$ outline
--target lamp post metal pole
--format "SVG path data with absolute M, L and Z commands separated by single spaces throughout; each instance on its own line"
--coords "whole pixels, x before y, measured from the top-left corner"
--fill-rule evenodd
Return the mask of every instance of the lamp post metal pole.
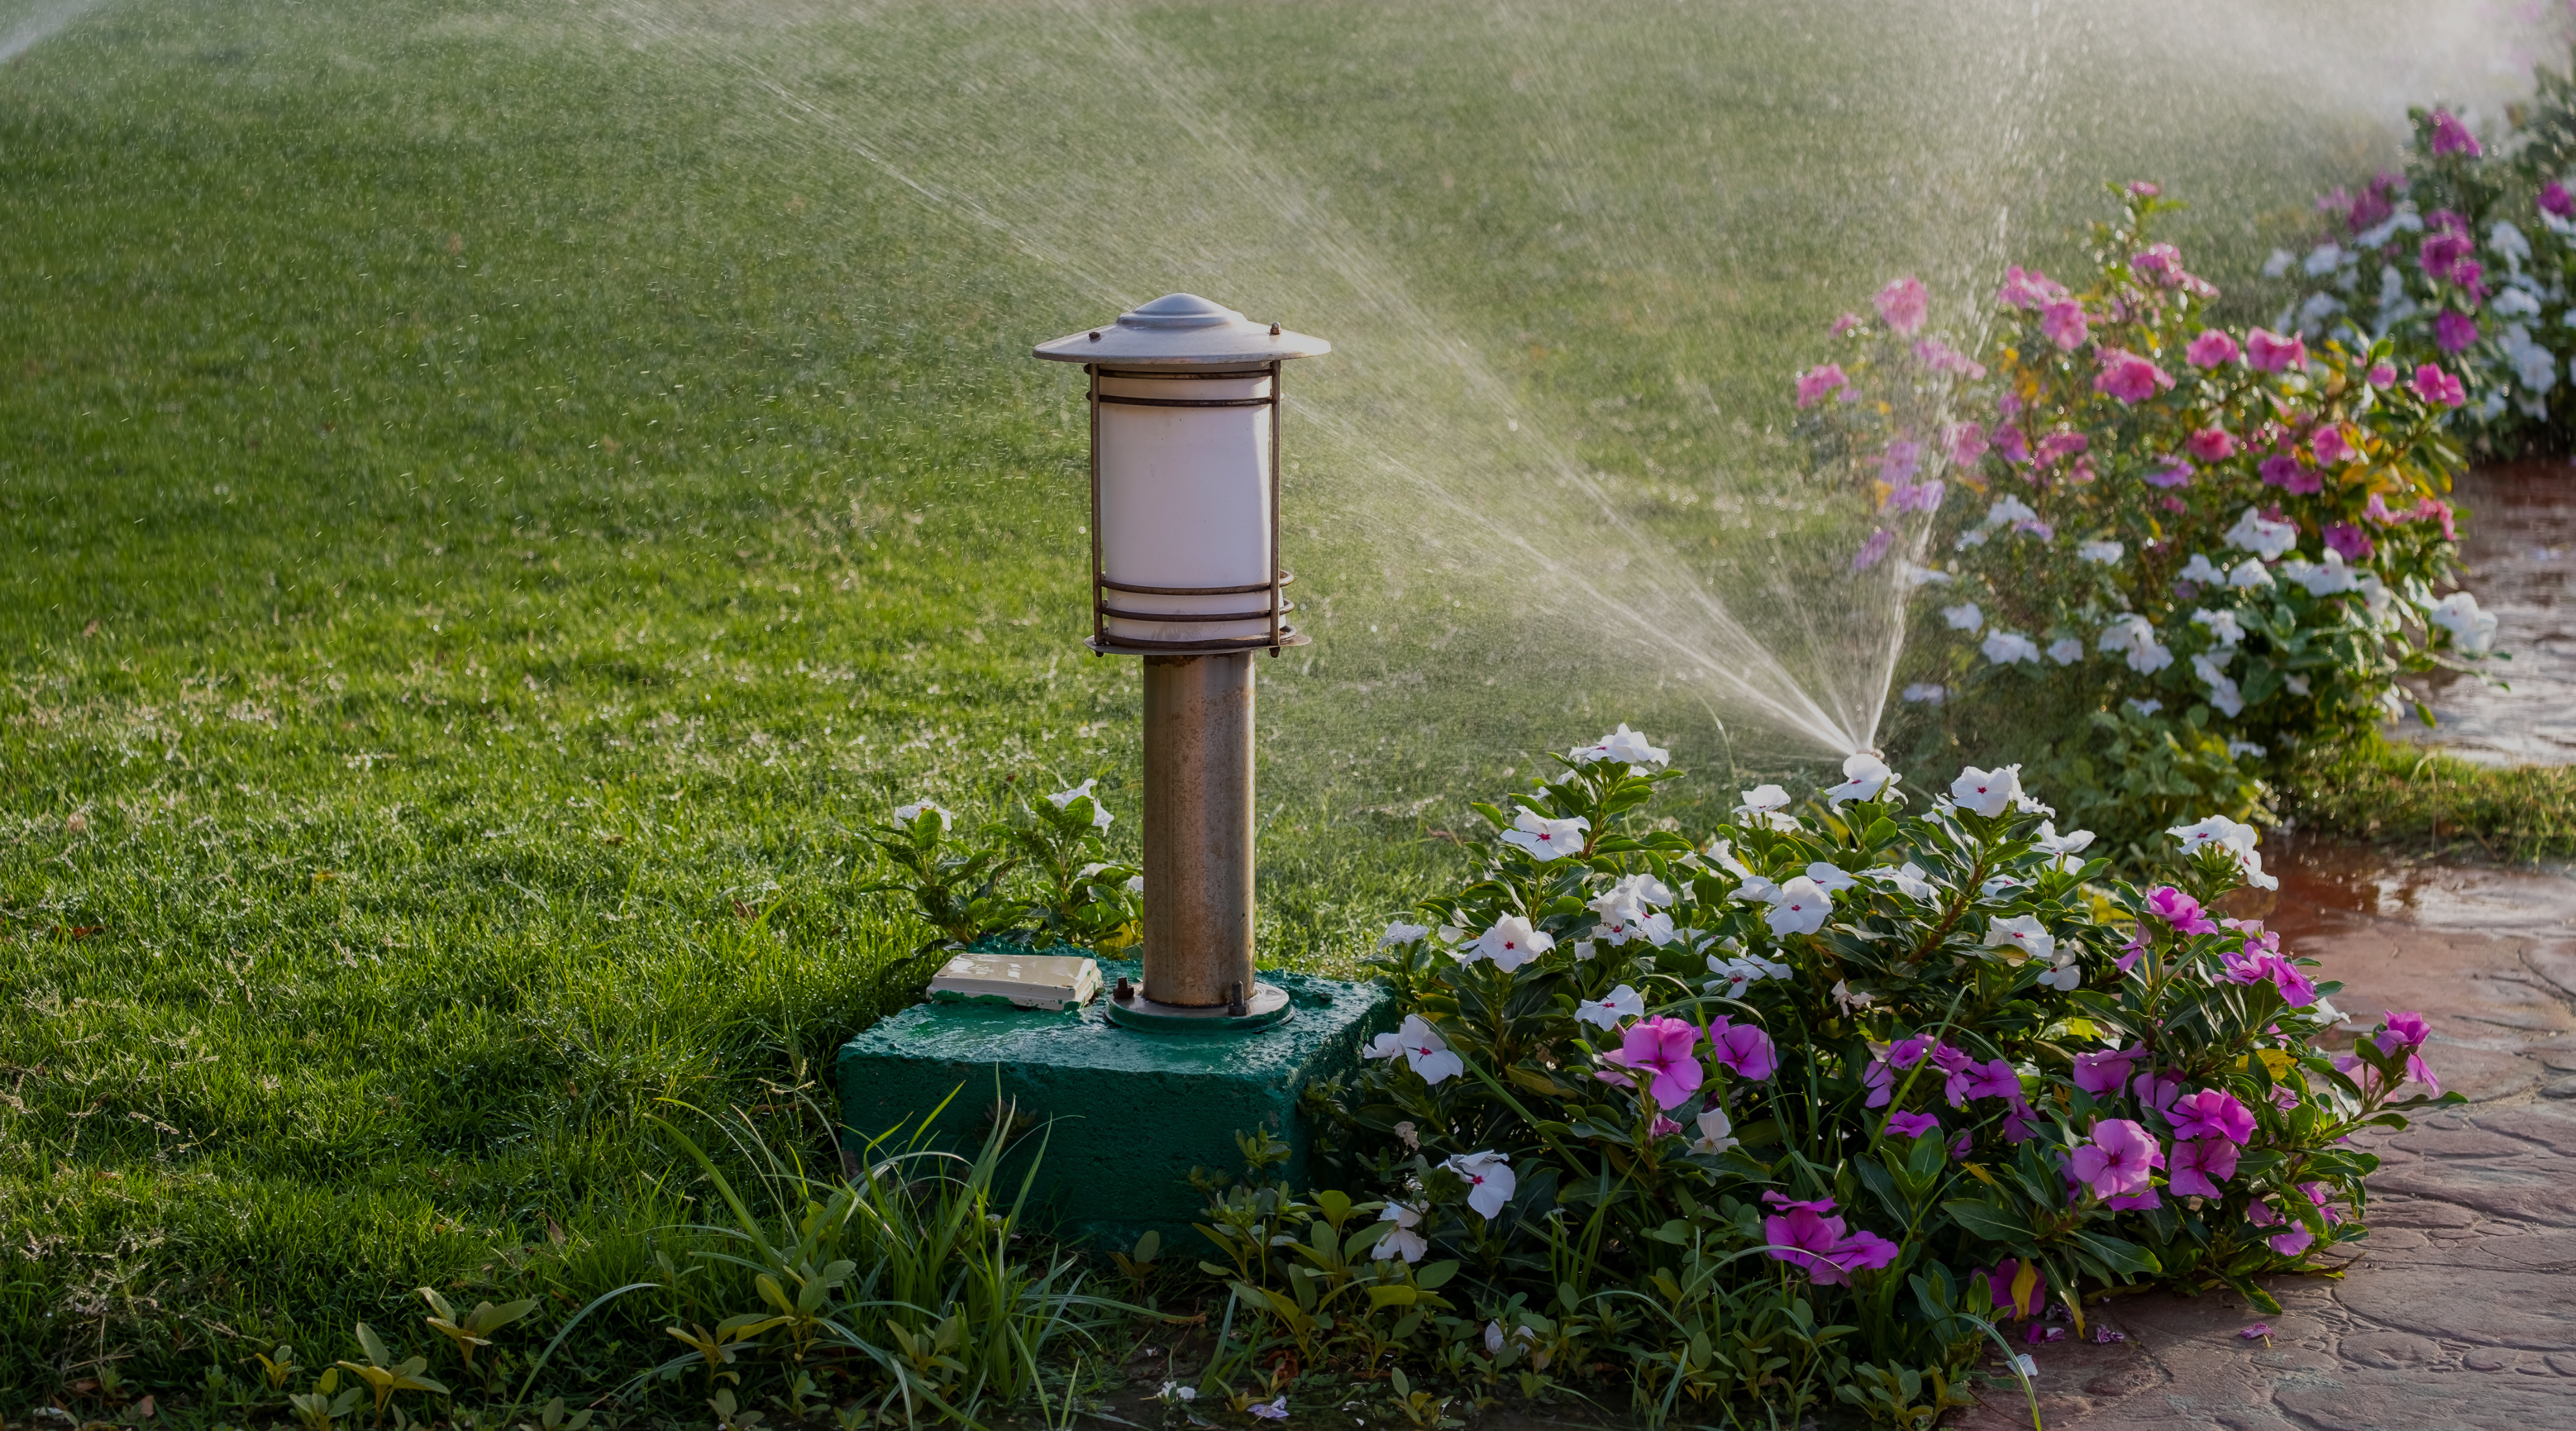
M 1254 679 L 1250 652 L 1143 658 L 1143 869 L 1147 896 L 1143 917 L 1144 998 L 1163 1005 L 1206 1007 L 1240 1002 L 1254 986 Z

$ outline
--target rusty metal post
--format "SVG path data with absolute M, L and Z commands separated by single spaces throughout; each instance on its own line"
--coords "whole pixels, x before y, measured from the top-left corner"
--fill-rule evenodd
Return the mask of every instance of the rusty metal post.
M 1142 935 L 1143 996 L 1154 1003 L 1184 1008 L 1214 1008 L 1241 1001 L 1254 986 L 1255 698 L 1251 652 L 1189 656 L 1148 656 L 1143 659 L 1143 805 L 1144 909 Z

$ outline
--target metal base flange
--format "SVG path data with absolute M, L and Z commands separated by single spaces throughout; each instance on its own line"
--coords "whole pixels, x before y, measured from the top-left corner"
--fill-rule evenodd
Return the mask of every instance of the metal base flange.
M 1245 1001 L 1243 1014 L 1230 1013 L 1228 1004 L 1199 1007 L 1171 1005 L 1148 1000 L 1140 992 L 1125 1000 L 1104 994 L 1098 1002 L 1110 1021 L 1127 1028 L 1157 1032 L 1196 1032 L 1249 1031 L 1264 1028 L 1290 1017 L 1293 1009 L 1287 992 L 1269 983 L 1257 983 Z

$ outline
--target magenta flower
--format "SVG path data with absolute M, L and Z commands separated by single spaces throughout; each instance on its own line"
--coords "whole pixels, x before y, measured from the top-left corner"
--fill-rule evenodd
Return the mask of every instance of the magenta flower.
M 2321 426 L 2315 433 L 2310 444 L 2311 451 L 2320 465 L 2333 466 L 2348 462 L 2360 455 L 2358 449 L 2350 442 L 2341 424 Z
M 1764 1241 L 1771 1245 L 1766 1256 L 1804 1269 L 1814 1278 L 1820 1268 L 1836 1271 L 1824 1260 L 1847 1235 L 1842 1218 L 1829 1216 L 1836 1204 L 1830 1199 L 1802 1202 L 1791 1201 L 1775 1191 L 1765 1191 L 1763 1201 L 1781 1210 L 1764 1218 Z
M 1650 1125 L 1649 1134 L 1651 1138 L 1658 1139 L 1679 1134 L 1682 1130 L 1682 1126 L 1660 1113 L 1655 1116 Z
M 2179 1095 L 2181 1088 L 2180 1080 L 2176 1075 L 2142 1072 L 2131 1082 L 2130 1093 L 2143 1106 L 2160 1110 L 2168 1108 Z
M 2257 467 L 2264 484 L 2277 486 L 2295 494 L 2312 494 L 2321 490 L 2322 479 L 2315 471 L 2304 466 L 2292 455 L 2276 455 L 2265 458 Z
M 2428 405 L 2456 408 L 2465 403 L 2465 392 L 2460 379 L 2433 364 L 2419 365 L 2410 385 L 2417 397 Z
M 2174 1142 L 2169 1169 L 2169 1188 L 2177 1196 L 2220 1197 L 2224 1191 L 2217 1185 L 2234 1175 L 2240 1155 L 2239 1146 L 2224 1139 L 2199 1139 Z
M 1848 387 L 1850 380 L 1838 364 L 1825 363 L 1801 375 L 1796 379 L 1796 406 L 1801 409 L 1811 406 L 1825 396 Z
M 2130 266 L 2133 274 L 2142 280 L 2170 287 L 2178 284 L 2183 273 L 2182 261 L 2178 249 L 2170 243 L 2157 243 L 2132 256 Z
M 2240 447 L 2234 436 L 2222 428 L 2210 427 L 2194 431 L 2185 442 L 2185 449 L 2193 458 L 2205 462 L 2222 461 L 2235 455 Z
M 2319 994 L 2316 987 L 2292 961 L 2276 954 L 2265 954 L 2262 961 L 2265 974 L 2271 979 L 2286 1005 L 2292 1008 L 2306 1008 L 2315 1004 Z
M 2175 379 L 2147 358 L 2116 349 L 2102 350 L 2097 356 L 2101 365 L 2093 384 L 2096 391 L 2105 393 L 2124 403 L 2132 404 L 2151 398 L 2157 391 L 2172 389 Z
M 2432 116 L 2432 153 L 2437 157 L 2453 154 L 2462 154 L 2470 158 L 2482 157 L 2482 146 L 2471 131 L 2448 111 L 2436 109 Z
M 1923 450 L 1921 444 L 1905 439 L 1896 439 L 1890 441 L 1882 456 L 1880 478 L 1892 484 L 1909 483 L 1919 468 Z
M 1682 1019 L 1658 1016 L 1639 1020 L 1626 1028 L 1621 1049 L 1602 1057 L 1604 1062 L 1614 1062 L 1641 1077 L 1652 1075 L 1647 1090 L 1661 1108 L 1671 1110 L 1689 1099 L 1702 1085 L 1705 1073 L 1691 1054 L 1702 1032 Z
M 1935 1115 L 1896 1111 L 1888 1116 L 1885 1127 L 1886 1136 L 1910 1139 L 1927 1134 L 1939 1134 L 1941 1126 Z
M 2387 1014 L 2382 1028 L 2373 1035 L 2374 1041 L 2384 1054 L 2393 1054 L 2402 1049 L 2411 1050 L 2419 1047 L 2429 1039 L 2429 1027 L 2421 1013 L 2410 1011 L 2393 1011 Z
M 1972 1063 L 1950 1074 L 1945 1081 L 1945 1095 L 1951 1107 L 1962 1107 L 1971 1099 L 1994 1097 L 2018 1100 L 2021 1095 L 2021 1083 L 2018 1075 L 2007 1062 L 1997 1059 L 1981 1065 Z
M 1758 1082 L 1770 1079 L 1778 1066 L 1776 1049 L 1769 1035 L 1756 1025 L 1734 1025 L 1727 1017 L 1721 1016 L 1712 1021 L 1706 1031 L 1715 1061 L 1740 1078 Z
M 2088 318 L 2081 306 L 2070 299 L 2048 303 L 2041 311 L 2041 324 L 2044 335 L 2061 350 L 2070 351 L 2082 346 L 2089 338 Z
M 2454 523 L 2454 512 L 2450 504 L 2435 498 L 2425 497 L 2420 499 L 2411 516 L 2412 520 L 2437 520 L 2442 528 L 2445 540 L 2457 541 Z
M 1894 543 L 1895 534 L 1892 530 L 1882 527 L 1873 531 L 1855 554 L 1851 563 L 1851 570 L 1858 571 L 1870 569 L 1883 559 Z
M 2537 206 L 2541 211 L 2563 219 L 2576 217 L 2576 196 L 2572 196 L 2562 183 L 2554 180 L 2543 186 L 2536 199 Z
M 2017 1145 L 2027 1141 L 2036 1130 L 2037 1118 L 2035 1110 L 2016 1093 L 2010 1099 L 2001 1128 L 2007 1142 Z
M 2298 1185 L 2299 1190 L 2307 1196 L 2329 1226 L 2339 1224 L 2345 1219 L 2331 1204 L 2331 1192 L 2323 1182 L 2309 1181 Z
M 2074 1061 L 2073 1080 L 2077 1087 L 2098 1098 L 2114 1096 L 2129 1080 L 2133 1067 L 2145 1054 L 2144 1046 L 2133 1046 L 2125 1049 L 2093 1051 L 2077 1055 Z
M 1862 326 L 1864 321 L 1857 314 L 1847 312 L 1838 316 L 1830 327 L 1830 336 L 1838 338 L 1856 330 Z
M 2163 1166 L 2163 1155 L 2152 1135 L 2136 1121 L 2108 1118 L 2095 1123 L 2093 1141 L 2077 1146 L 2069 1157 L 2068 1172 L 2097 1197 L 2108 1198 L 2144 1191 L 2151 1186 L 2152 1171 Z
M 2027 309 L 2037 309 L 2068 298 L 2068 290 L 2037 271 L 2014 266 L 2009 268 L 1997 295 L 1999 305 Z
M 2043 463 L 2052 463 L 2064 456 L 2084 454 L 2089 449 L 2089 439 L 2084 433 L 2063 431 L 2050 434 L 2042 439 L 2037 450 L 2038 459 Z
M 2327 525 L 2323 530 L 2322 535 L 2325 546 L 2341 555 L 2348 563 L 2357 563 L 2371 556 L 2375 543 L 2359 526 L 2349 522 L 2337 522 Z
M 2150 892 L 2147 898 L 2148 911 L 2183 935 L 2218 933 L 2218 926 L 2210 920 L 2200 904 L 2190 896 L 2171 886 L 2160 886 Z
M 2426 275 L 2436 280 L 2464 284 L 2473 281 L 2477 275 L 2462 276 L 2462 265 L 2475 265 L 2473 240 L 2457 215 L 2437 213 L 2433 224 L 2419 246 L 2419 262 Z M 2448 226 L 2439 221 L 2446 219 L 2458 227 Z
M 2025 434 L 2018 428 L 2006 425 L 1997 427 L 1992 436 L 1993 448 L 2009 463 L 2016 465 L 2028 464 L 2032 455 Z
M 2015 1318 L 2036 1317 L 2048 1304 L 2046 1276 L 2034 1265 L 2032 1282 L 2018 1297 L 2013 1290 L 2023 1268 L 2018 1259 L 2005 1258 L 1990 1271 L 1983 1268 L 1973 1269 L 1969 1275 L 1971 1282 L 1981 1278 L 1988 1283 L 1992 1306 L 2010 1310 Z
M 2435 320 L 2435 336 L 2437 344 L 2444 352 L 2454 354 L 2461 352 L 2476 342 L 2481 335 L 2479 326 L 2473 316 L 2445 309 Z
M 1916 357 L 1934 371 L 1951 373 L 1973 379 L 1982 379 L 1986 374 L 1985 367 L 1968 356 L 1953 349 L 1938 339 L 1927 338 L 1918 341 L 1913 348 Z
M 2258 1227 L 2286 1227 L 2285 1231 L 2267 1238 L 2268 1244 L 2282 1256 L 2297 1256 L 2313 1244 L 2314 1236 L 2303 1226 L 2289 1223 L 2266 1202 L 2258 1201 L 2247 1206 L 2248 1221 Z
M 1902 1248 L 1896 1243 L 1863 1229 L 1853 1232 L 1835 1242 L 1826 1255 L 1825 1267 L 1810 1272 L 1815 1283 L 1830 1285 L 1845 1285 L 1849 1272 L 1884 1269 L 1895 1260 Z
M 1928 294 L 1923 284 L 1912 275 L 1888 283 L 1873 299 L 1880 317 L 1899 335 L 1910 336 L 1922 327 L 1928 314 Z
M 2231 1094 L 2219 1089 L 2203 1089 L 2176 1099 L 2167 1112 L 2177 1138 L 2220 1138 L 2239 1145 L 2249 1142 L 2256 1126 L 2250 1111 Z
M 1952 463 L 1964 467 L 1977 461 L 1988 449 L 1988 440 L 1984 428 L 1976 422 L 1963 422 L 1949 429 L 1947 436 L 1948 452 Z
M 1942 1042 L 1932 1049 L 1929 1055 L 1934 1067 L 1946 1074 L 1953 1074 L 1974 1066 L 1974 1058 L 1964 1051 Z
M 2370 386 L 2381 389 L 2386 389 L 2394 385 L 2398 379 L 2398 370 L 2391 364 L 2384 361 L 2374 364 L 2368 371 L 2366 378 Z
M 2162 488 L 2175 488 L 2189 485 L 2194 475 L 2194 470 L 2188 462 L 2178 456 L 2161 459 L 2160 465 L 2154 467 L 2144 474 L 2144 480 L 2150 485 Z
M 2139 180 L 2130 182 L 2125 186 L 2128 193 L 2137 197 L 2152 198 L 2161 194 L 2160 185 L 2147 181 Z
M 2247 341 L 2247 354 L 2250 365 L 2262 372 L 2277 374 L 2306 363 L 2307 357 L 2303 339 L 2295 335 L 2285 336 L 2259 327 L 2250 330 Z
M 2240 355 L 2241 349 L 2235 340 L 2223 330 L 2213 328 L 2205 330 L 2195 337 L 2186 348 L 2185 359 L 2193 366 L 2206 369 L 2217 367 L 2234 360 Z

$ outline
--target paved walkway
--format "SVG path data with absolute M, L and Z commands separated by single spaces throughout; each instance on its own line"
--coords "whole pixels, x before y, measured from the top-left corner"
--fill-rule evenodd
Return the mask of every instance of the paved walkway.
M 2048 1431 L 2549 1431 L 2576 1427 L 2576 881 L 2537 875 L 2448 869 L 2392 870 L 2328 851 L 2292 865 L 2269 918 L 2299 952 L 2316 956 L 2348 986 L 2335 1002 L 2367 1027 L 2384 1009 L 2421 1009 L 2435 1030 L 2425 1057 L 2474 1103 L 2381 1141 L 2367 1249 L 2339 1278 L 2280 1278 L 2270 1286 L 2285 1311 L 2264 1317 L 2229 1296 L 2121 1298 L 2089 1313 L 2128 1338 L 2106 1346 L 2066 1342 L 2031 1348 Z M 2028 1402 L 1988 1392 L 1987 1404 L 1954 1423 L 1981 1431 L 2030 1426 Z M 2259 1321 L 2274 1329 L 2268 1344 L 2238 1336 Z

